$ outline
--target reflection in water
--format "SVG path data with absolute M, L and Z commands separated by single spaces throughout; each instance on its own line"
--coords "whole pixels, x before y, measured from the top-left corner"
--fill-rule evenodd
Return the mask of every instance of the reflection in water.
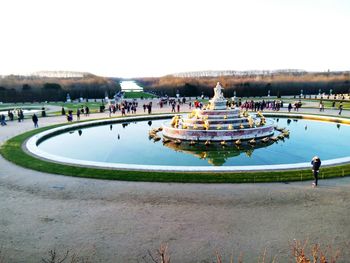
M 148 125 L 151 126 L 152 126 L 152 121 L 148 121 Z
M 82 130 L 78 130 L 79 137 L 80 136 L 82 135 Z
M 110 125 L 110 130 L 114 129 L 113 128 L 113 125 Z
M 197 143 L 194 145 L 190 145 L 190 142 L 182 142 L 180 145 L 173 141 L 171 141 L 163 145 L 174 150 L 180 152 L 193 155 L 201 159 L 205 159 L 210 164 L 216 166 L 220 166 L 224 165 L 227 159 L 238 156 L 244 152 L 247 157 L 251 157 L 255 149 L 264 148 L 274 143 L 271 141 L 264 143 L 259 141 L 254 147 L 247 142 L 243 142 L 240 146 L 235 145 L 234 142 L 227 142 L 227 146 L 223 146 L 218 142 L 213 142 L 209 145 L 205 145 L 204 143 Z
M 287 119 L 287 125 L 289 126 L 291 122 L 291 119 Z
M 128 126 L 129 123 L 122 123 L 122 127 L 124 128 Z
M 339 130 L 341 126 L 341 125 L 339 123 L 336 125 Z
M 252 146 L 251 148 L 244 151 L 247 157 L 251 157 L 253 153 L 254 149 Z
M 119 141 L 120 138 L 120 134 L 119 133 L 117 137 Z

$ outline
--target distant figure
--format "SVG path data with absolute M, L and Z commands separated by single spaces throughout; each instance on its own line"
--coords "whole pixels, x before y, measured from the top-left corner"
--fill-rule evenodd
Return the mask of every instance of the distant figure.
M 1 126 L 3 126 L 7 125 L 6 122 L 6 118 L 4 114 L 1 114 Z
M 178 103 L 177 106 L 177 112 L 180 112 L 180 103 Z
M 88 116 L 89 116 L 90 112 L 90 110 L 88 106 L 86 106 L 85 109 L 85 115 Z
M 61 111 L 61 115 L 64 115 L 62 116 L 66 115 L 66 113 L 64 107 L 62 107 Z
M 18 122 L 20 122 L 24 120 L 24 114 L 22 110 L 23 109 L 21 109 L 17 111 L 18 118 Z
M 341 115 L 343 109 L 343 105 L 342 102 L 340 102 L 339 107 L 339 111 L 338 115 Z
M 71 110 L 69 110 L 67 116 L 67 120 L 68 122 L 72 122 L 73 120 L 73 111 Z
M 289 102 L 288 108 L 288 112 L 291 112 L 292 106 L 291 102 L 290 104 Z
M 8 112 L 8 116 L 11 122 L 12 121 L 14 120 L 14 115 L 12 111 L 10 109 Z
M 324 111 L 324 106 L 323 102 L 320 102 L 319 106 L 319 110 L 320 112 Z
M 40 127 L 38 125 L 38 118 L 36 114 L 33 114 L 32 118 L 33 124 L 34 122 L 34 127 L 36 128 Z
M 77 110 L 76 116 L 77 114 L 77 121 L 81 120 L 80 119 L 80 116 L 81 112 L 79 108 Z
M 124 104 L 121 108 L 122 117 L 123 116 L 127 115 L 125 113 L 125 109 Z
M 312 170 L 314 178 L 314 182 L 312 184 L 313 187 L 316 187 L 318 184 L 318 178 L 319 170 L 321 165 L 321 161 L 319 157 L 317 156 L 313 157 L 313 158 L 311 162 L 312 166 Z
M 42 107 L 41 114 L 42 117 L 46 117 L 46 114 L 45 107 Z

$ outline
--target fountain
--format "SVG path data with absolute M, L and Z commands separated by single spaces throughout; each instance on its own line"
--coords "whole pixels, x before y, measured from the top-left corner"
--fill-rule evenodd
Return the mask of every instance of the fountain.
M 273 135 L 274 131 L 274 123 L 271 121 L 266 121 L 263 115 L 259 112 L 256 114 L 250 114 L 247 112 L 242 112 L 237 108 L 232 108 L 227 105 L 227 100 L 223 95 L 223 88 L 218 81 L 218 83 L 214 89 L 214 97 L 210 100 L 208 105 L 202 109 L 196 109 L 193 111 L 186 117 L 178 115 L 174 116 L 171 122 L 164 123 L 162 127 L 164 137 L 177 140 L 198 141 L 207 141 L 205 142 L 216 141 L 249 140 L 268 137 Z

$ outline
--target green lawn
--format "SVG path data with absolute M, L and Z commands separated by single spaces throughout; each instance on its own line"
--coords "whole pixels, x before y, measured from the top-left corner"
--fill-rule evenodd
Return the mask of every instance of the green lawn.
M 91 113 L 95 112 L 99 112 L 99 108 L 101 105 L 105 105 L 100 102 L 91 102 L 69 103 L 60 102 L 56 103 L 48 103 L 48 105 L 52 105 L 62 107 L 64 107 L 66 111 L 68 110 L 72 110 L 75 112 L 78 108 L 80 109 L 83 107 L 88 106 L 90 110 Z
M 301 99 L 302 102 L 313 102 L 315 103 L 315 107 L 318 109 L 320 100 L 318 99 Z M 323 100 L 323 101 L 325 108 L 332 108 L 333 100 Z M 350 109 L 350 101 L 343 101 L 343 109 Z M 337 100 L 336 99 L 335 108 L 338 109 L 340 102 L 341 101 Z M 292 100 L 295 101 L 295 99 Z
M 127 99 L 135 99 L 143 97 L 144 98 L 156 98 L 157 96 L 147 93 L 143 92 L 125 92 L 124 94 L 124 98 Z
M 196 183 L 247 183 L 270 182 L 283 182 L 309 180 L 313 179 L 311 169 L 281 171 L 255 172 L 204 173 L 188 172 L 153 172 L 120 170 L 102 169 L 90 168 L 68 165 L 59 164 L 34 158 L 23 151 L 22 145 L 27 139 L 35 134 L 48 129 L 56 127 L 61 125 L 55 125 L 49 127 L 41 128 L 24 133 L 10 139 L 1 146 L 0 151 L 4 158 L 16 164 L 30 169 L 55 174 L 59 174 L 76 177 L 132 181 L 169 182 Z M 322 168 L 320 174 L 321 179 L 345 176 L 350 174 L 350 164 L 338 166 Z
M 325 108 L 332 108 L 332 101 L 323 101 L 325 106 Z M 343 109 L 350 109 L 350 102 L 343 102 Z M 336 102 L 335 104 L 335 108 L 337 108 L 338 109 L 340 102 Z

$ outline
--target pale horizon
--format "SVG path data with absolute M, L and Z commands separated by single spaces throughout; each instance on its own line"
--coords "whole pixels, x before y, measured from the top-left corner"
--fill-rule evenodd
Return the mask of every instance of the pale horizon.
M 312 72 L 337 71 L 349 71 L 350 51 L 350 37 L 347 32 L 350 21 L 350 2 L 343 0 L 328 1 L 274 0 L 261 1 L 257 0 L 235 1 L 167 1 L 155 0 L 145 1 L 137 0 L 123 1 L 95 0 L 85 1 L 5 0 L 0 3 L 2 14 L 0 18 L 1 27 L 0 58 L 0 75 L 19 74 L 28 74 L 39 71 L 68 71 L 87 72 L 101 76 L 128 78 L 137 77 L 157 77 L 175 73 L 217 70 L 235 70 L 239 71 L 260 70 L 298 69 Z

